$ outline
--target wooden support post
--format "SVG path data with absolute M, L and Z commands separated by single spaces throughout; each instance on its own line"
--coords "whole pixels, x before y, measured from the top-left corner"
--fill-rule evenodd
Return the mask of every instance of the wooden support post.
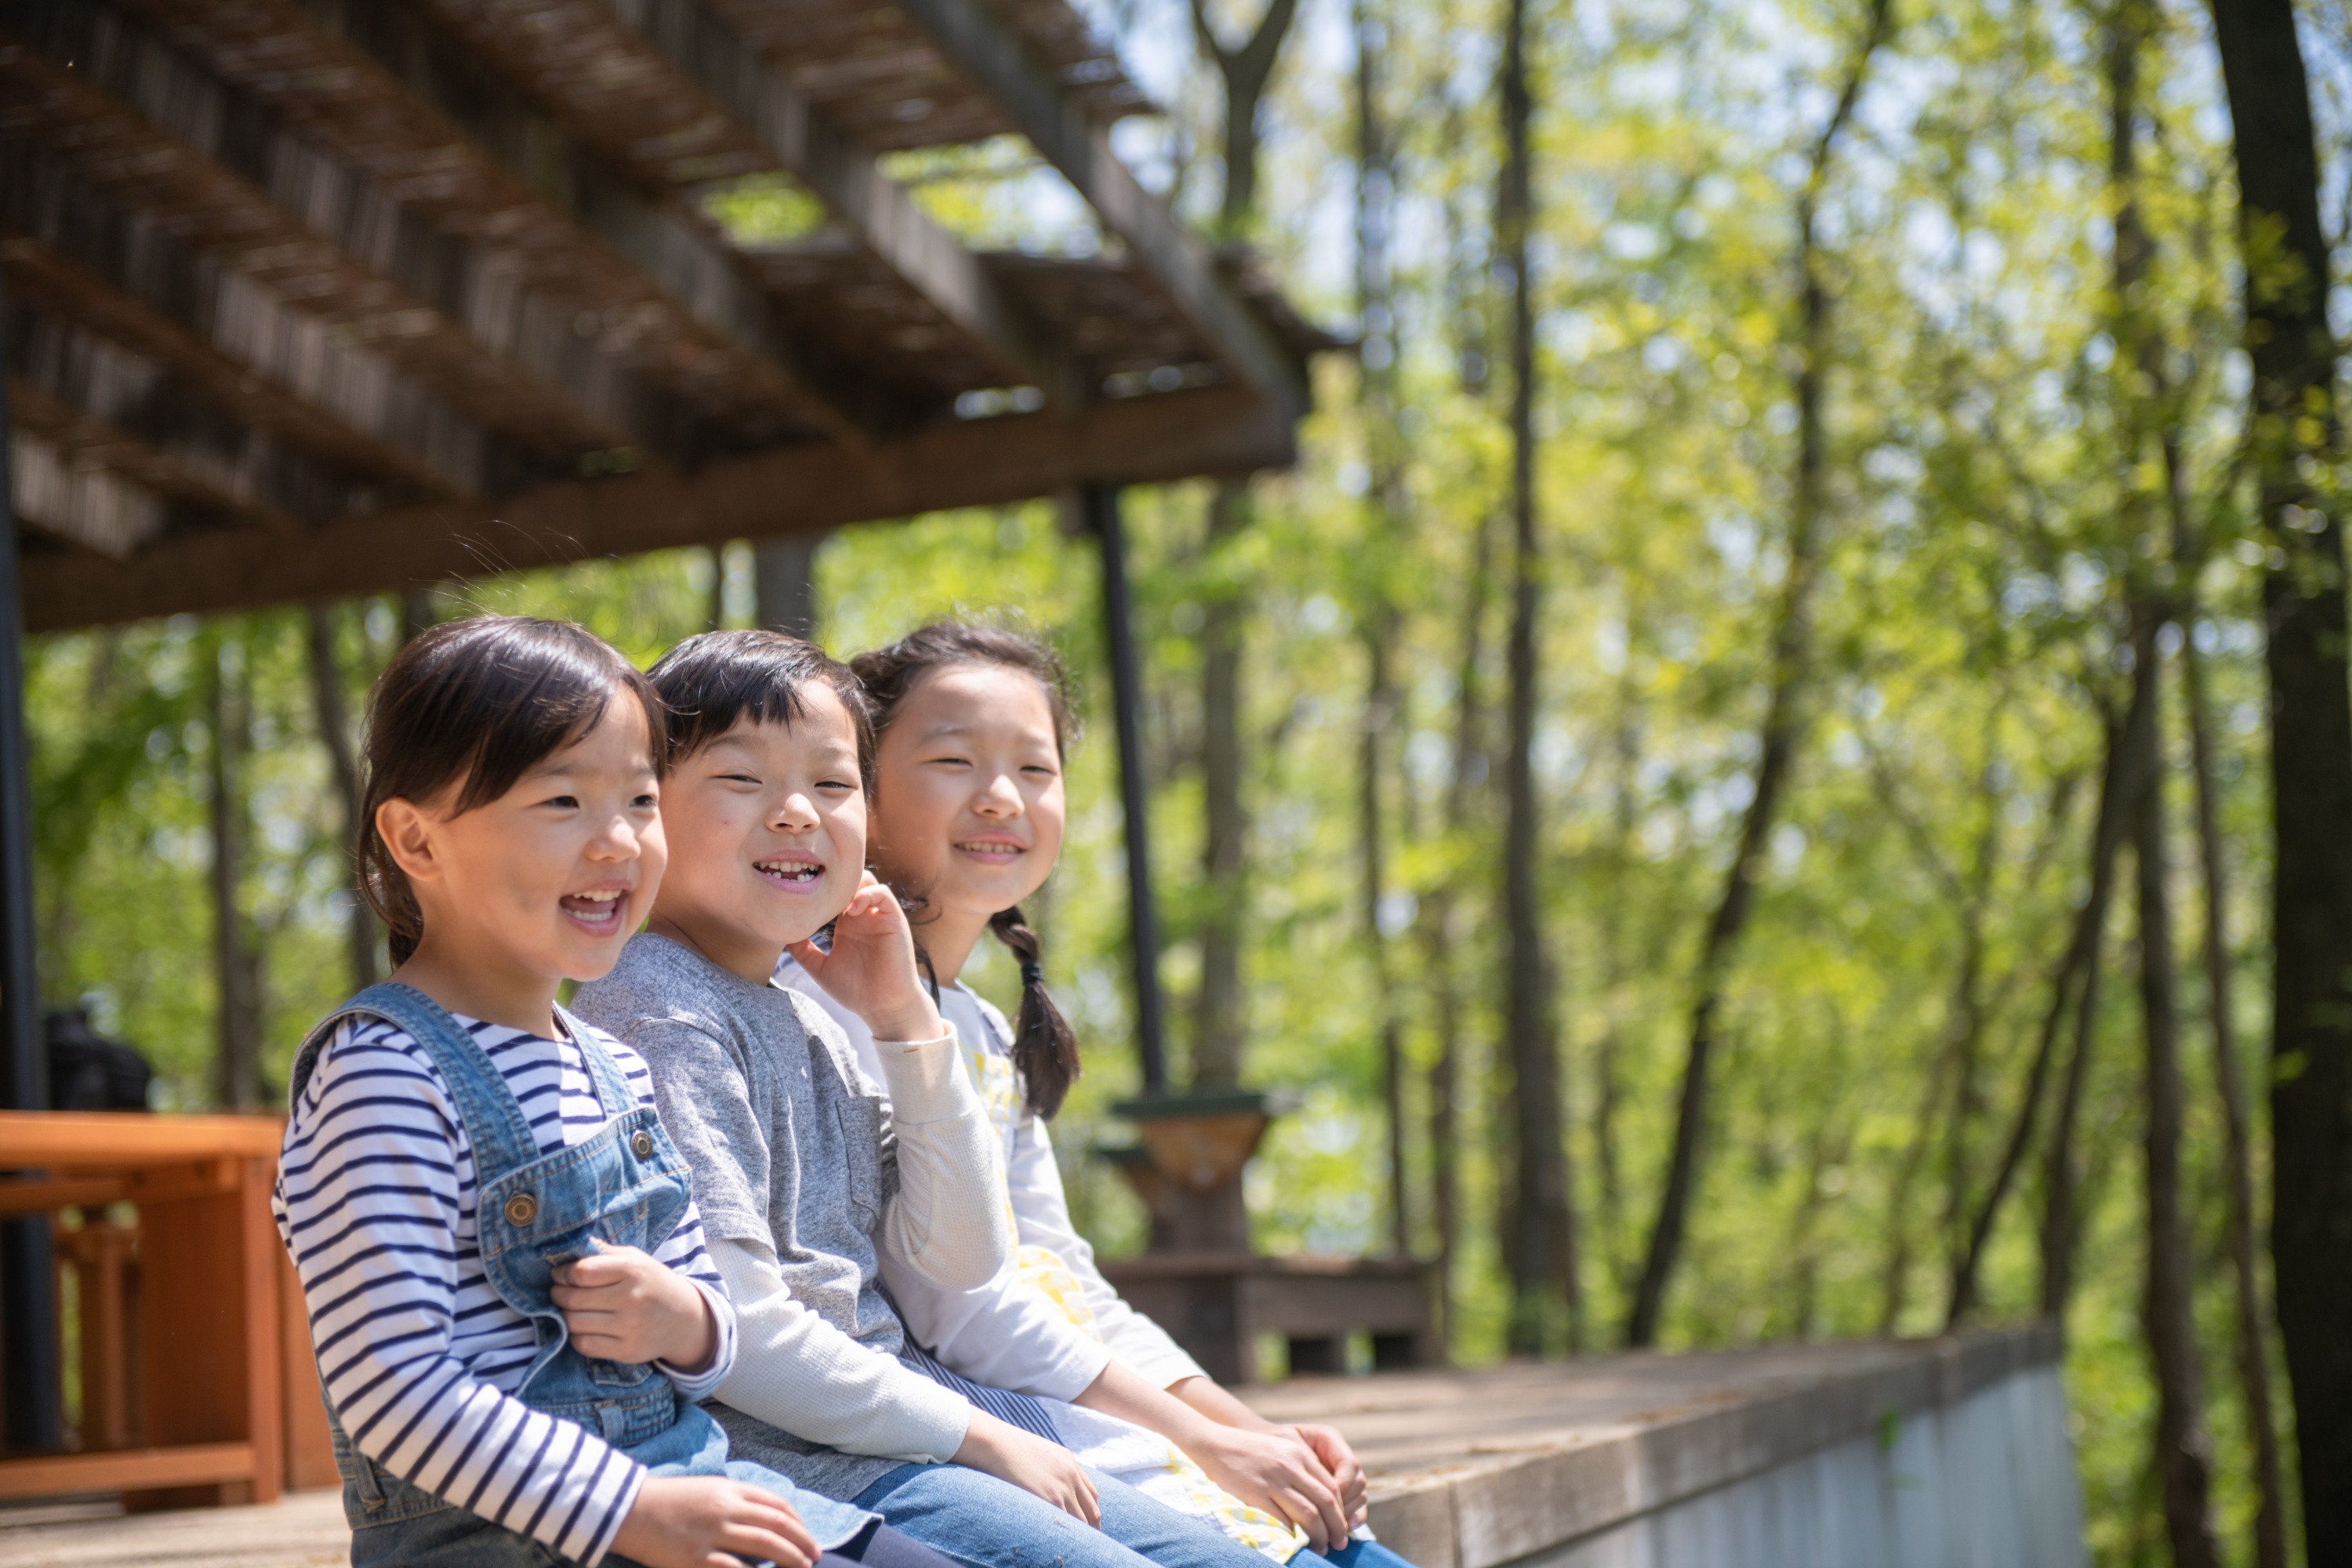
M 47 1109 L 47 1079 L 35 970 L 31 880 L 32 837 L 24 705 L 22 617 L 5 390 L 0 392 L 0 1092 L 13 1110 Z M 39 1215 L 0 1222 L 0 1336 L 5 1336 L 5 1437 L 11 1447 L 50 1448 L 62 1442 L 62 1408 L 50 1220 Z
M 282 1346 L 278 1295 L 280 1252 L 268 1210 L 271 1163 L 256 1155 L 237 1160 L 238 1180 L 228 1190 L 142 1205 L 147 1410 L 146 1441 L 156 1447 L 236 1442 L 251 1448 L 251 1479 L 127 1495 L 126 1506 L 147 1509 L 274 1500 L 284 1487 Z
M 1098 483 L 1083 486 L 1084 518 L 1099 541 L 1106 635 L 1111 664 L 1115 725 L 1119 759 L 1130 903 L 1130 938 L 1137 1038 L 1145 1094 L 1153 1096 L 1165 1090 L 1164 1010 L 1158 969 L 1159 943 L 1148 833 L 1148 789 L 1139 735 L 1140 685 L 1118 484 Z

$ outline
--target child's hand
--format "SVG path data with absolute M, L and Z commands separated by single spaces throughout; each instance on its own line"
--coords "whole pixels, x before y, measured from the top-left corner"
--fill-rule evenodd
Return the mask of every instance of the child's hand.
M 1315 1453 L 1339 1489 L 1341 1503 L 1351 1530 L 1363 1524 L 1368 1517 L 1368 1484 L 1360 1462 L 1342 1436 L 1333 1426 L 1313 1424 L 1299 1424 L 1289 1428 Z
M 718 1477 L 648 1477 L 612 1543 L 613 1553 L 656 1568 L 740 1568 L 743 1563 L 772 1562 L 779 1568 L 810 1568 L 819 1551 L 800 1518 L 784 1500 L 743 1483 Z
M 702 1371 L 717 1350 L 717 1335 L 704 1295 L 685 1277 L 636 1248 L 611 1247 L 555 1269 L 551 1300 L 563 1315 L 574 1345 L 586 1356 L 626 1363 L 667 1363 L 686 1373 Z
M 911 933 L 903 910 L 892 891 L 866 871 L 859 888 L 835 922 L 831 952 L 821 951 L 809 940 L 789 945 L 793 955 L 825 991 L 861 1017 L 877 1040 L 908 1041 L 938 1039 L 947 1029 L 918 973 Z
M 953 1462 L 988 1473 L 1036 1496 L 1091 1527 L 1100 1527 L 1100 1510 L 1096 1489 L 1071 1451 L 979 1410 L 974 1411 L 964 1440 L 953 1457 Z
M 1292 1432 L 1256 1432 L 1213 1426 L 1212 1435 L 1198 1440 L 1189 1451 L 1209 1477 L 1228 1493 L 1261 1510 L 1286 1519 L 1305 1532 L 1313 1550 L 1323 1553 L 1345 1544 L 1349 1531 L 1341 1489 L 1305 1438 Z

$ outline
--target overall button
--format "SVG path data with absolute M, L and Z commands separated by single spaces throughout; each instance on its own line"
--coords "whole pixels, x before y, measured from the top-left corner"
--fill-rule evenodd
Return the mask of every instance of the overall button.
M 509 1224 L 518 1227 L 528 1226 L 536 1216 L 539 1206 L 535 1196 L 529 1193 L 518 1193 L 509 1198 L 503 1206 L 503 1214 Z
M 632 1152 L 639 1159 L 651 1159 L 654 1150 L 653 1142 L 649 1131 L 641 1129 L 633 1135 L 630 1143 Z

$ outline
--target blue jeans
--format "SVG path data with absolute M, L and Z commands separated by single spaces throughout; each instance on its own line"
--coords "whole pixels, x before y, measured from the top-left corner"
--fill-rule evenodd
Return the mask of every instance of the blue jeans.
M 1415 1568 L 1410 1562 L 1379 1542 L 1349 1538 L 1339 1549 L 1319 1555 L 1310 1547 L 1303 1547 L 1291 1558 L 1287 1568 L 1315 1568 L 1316 1564 L 1328 1563 L 1337 1568 Z
M 1101 1528 L 1096 1530 L 1019 1488 L 965 1466 L 908 1464 L 882 1477 L 856 1497 L 853 1506 L 879 1514 L 889 1526 L 970 1568 L 1266 1568 L 1265 1559 L 1202 1521 L 1184 1515 L 1119 1482 L 1089 1471 L 1101 1509 Z

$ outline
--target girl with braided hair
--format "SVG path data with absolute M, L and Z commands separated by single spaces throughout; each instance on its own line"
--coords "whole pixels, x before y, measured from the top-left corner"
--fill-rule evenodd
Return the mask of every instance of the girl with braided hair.
M 936 983 L 939 1005 L 1002 1138 L 1017 1251 L 1004 1276 L 981 1290 L 946 1290 L 921 1279 L 889 1280 L 907 1328 L 943 1364 L 982 1384 L 1046 1395 L 1066 1440 L 1094 1464 L 1217 1523 L 1279 1564 L 1311 1546 L 1349 1568 L 1410 1568 L 1362 1531 L 1366 1493 L 1362 1470 L 1343 1439 L 1329 1427 L 1270 1424 L 1219 1385 L 1153 1321 L 1133 1310 L 1104 1279 L 1071 1221 L 1047 1127 L 1080 1068 L 1075 1037 L 1045 984 L 1039 939 L 1020 908 L 1050 876 L 1061 847 L 1066 812 L 1062 763 L 1076 730 L 1068 683 L 1056 656 L 1037 639 L 999 626 L 940 621 L 851 661 L 870 701 L 876 734 L 868 852 L 871 868 L 913 906 L 916 943 Z M 980 941 L 993 934 L 1022 967 L 1020 1014 L 1013 1024 L 959 979 Z M 1007 1333 L 1007 1300 L 1042 1292 L 1067 1322 L 1069 1333 L 1041 1333 L 1032 1310 L 1021 1333 Z M 776 978 L 831 1011 L 863 1050 L 857 1021 L 788 956 Z M 1103 1370 L 1081 1394 L 1053 1386 L 1071 1377 L 1072 1341 L 1090 1351 Z

